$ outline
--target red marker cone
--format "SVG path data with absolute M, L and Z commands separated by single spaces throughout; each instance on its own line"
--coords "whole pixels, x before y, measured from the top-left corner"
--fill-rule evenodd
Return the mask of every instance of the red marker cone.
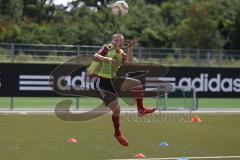
M 147 157 L 142 153 L 137 153 L 135 156 L 135 158 L 140 159 Z
M 193 116 L 195 117 L 192 117 L 191 121 L 192 119 L 192 122 L 202 122 L 202 120 L 197 116 Z
M 66 141 L 69 143 L 77 143 L 77 140 L 74 138 L 70 138 Z

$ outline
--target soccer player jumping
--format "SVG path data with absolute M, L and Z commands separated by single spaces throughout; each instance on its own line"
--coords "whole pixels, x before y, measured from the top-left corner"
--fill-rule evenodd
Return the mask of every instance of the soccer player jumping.
M 128 142 L 122 134 L 120 130 L 120 107 L 119 102 L 117 98 L 118 93 L 122 91 L 128 91 L 134 94 L 136 102 L 139 116 L 143 116 L 148 113 L 152 113 L 157 109 L 153 108 L 143 108 L 143 88 L 140 80 L 124 77 L 116 77 L 116 73 L 118 69 L 119 69 L 121 65 L 125 65 L 132 64 L 133 60 L 133 49 L 134 45 L 138 42 L 138 38 L 133 38 L 130 42 L 127 47 L 127 53 L 126 55 L 122 49 L 124 44 L 124 36 L 121 34 L 114 34 L 112 37 L 112 41 L 102 46 L 102 48 L 93 55 L 92 62 L 87 71 L 95 78 L 94 85 L 95 89 L 105 104 L 107 106 L 111 109 L 113 113 L 112 115 L 112 119 L 115 131 L 114 136 L 122 146 L 128 146 Z

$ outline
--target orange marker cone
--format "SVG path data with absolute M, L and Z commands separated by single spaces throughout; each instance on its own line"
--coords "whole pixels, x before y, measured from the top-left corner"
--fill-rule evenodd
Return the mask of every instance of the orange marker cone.
M 135 158 L 140 159 L 147 157 L 142 153 L 137 153 L 135 156 Z
M 70 138 L 66 141 L 69 143 L 77 143 L 77 140 L 74 138 Z
M 197 116 L 193 116 L 195 117 L 192 117 L 191 121 L 194 122 L 202 122 L 202 120 Z

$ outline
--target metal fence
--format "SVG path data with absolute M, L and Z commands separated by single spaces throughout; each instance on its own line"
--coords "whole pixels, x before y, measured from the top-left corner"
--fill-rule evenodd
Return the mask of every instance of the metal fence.
M 134 47 L 134 59 L 135 63 L 155 63 L 164 65 L 175 66 L 185 66 L 204 67 L 202 66 L 211 67 L 240 67 L 240 51 L 228 50 L 218 50 L 196 49 L 187 49 L 165 48 L 154 48 Z M 0 43 L 0 63 L 62 63 L 66 62 L 72 58 L 78 56 L 81 64 L 89 64 L 91 60 L 91 56 L 102 46 L 66 45 L 59 45 L 25 44 L 20 44 Z M 29 108 L 35 106 L 38 110 L 39 106 L 46 108 L 53 108 L 55 103 L 60 100 L 56 98 L 51 98 L 47 97 L 42 99 L 38 97 L 32 98 L 22 98 L 4 97 L 0 97 L 0 109 L 13 109 L 13 105 L 15 109 L 22 108 Z M 74 101 L 74 105 L 77 109 L 79 105 L 79 99 L 75 97 Z M 83 99 L 81 99 L 81 102 L 80 106 L 84 106 Z M 29 104 L 27 103 L 29 100 Z
M 134 47 L 134 59 L 135 63 L 156 63 L 164 65 L 175 66 L 195 66 L 218 67 L 240 67 L 240 51 L 232 50 L 191 49 L 164 48 L 154 48 Z M 98 50 L 101 46 L 74 45 L 56 45 L 34 44 L 18 44 L 0 43 L 0 62 L 17 63 L 62 63 L 68 61 L 71 57 L 79 56 L 80 62 L 81 64 L 85 64 L 90 63 L 92 54 Z

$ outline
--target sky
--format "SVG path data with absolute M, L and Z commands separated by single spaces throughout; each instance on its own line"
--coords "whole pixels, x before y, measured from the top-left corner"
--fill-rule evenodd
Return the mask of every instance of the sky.
M 67 3 L 72 1 L 74 0 L 53 0 L 54 4 L 59 5 L 61 4 L 65 6 L 67 5 Z

